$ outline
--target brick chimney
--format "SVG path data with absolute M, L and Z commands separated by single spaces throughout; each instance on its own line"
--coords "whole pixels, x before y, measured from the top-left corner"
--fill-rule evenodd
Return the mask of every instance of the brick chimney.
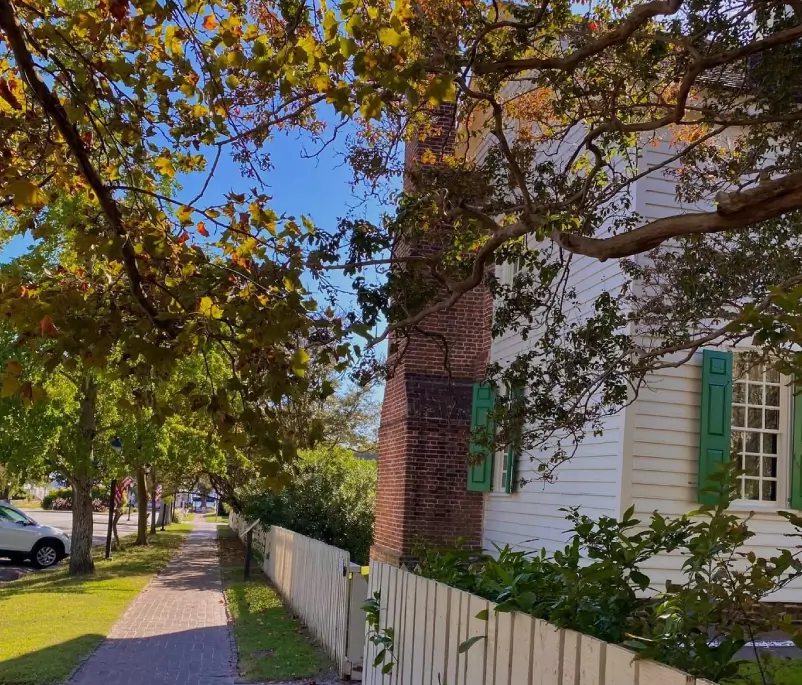
M 492 300 L 486 289 L 478 288 L 466 295 L 452 308 L 427 318 L 422 325 L 427 334 L 391 338 L 389 364 L 393 372 L 386 385 L 380 423 L 375 538 L 371 558 L 398 565 L 412 561 L 414 547 L 421 542 L 448 544 L 460 538 L 478 545 L 481 541 L 483 506 L 482 493 L 467 492 L 467 469 L 473 384 L 484 377 L 489 352 Z M 409 172 L 428 150 L 439 157 L 454 151 L 454 106 L 445 105 L 432 110 L 432 118 L 436 131 L 424 139 L 409 142 L 406 149 L 407 187 L 411 184 Z M 401 244 L 394 254 L 426 253 L 437 247 L 432 243 Z

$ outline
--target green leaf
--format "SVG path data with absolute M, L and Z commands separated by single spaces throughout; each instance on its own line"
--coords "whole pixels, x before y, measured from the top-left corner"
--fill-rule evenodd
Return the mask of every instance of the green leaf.
M 392 671 L 393 667 L 393 663 L 392 661 L 385 664 L 385 665 L 382 669 L 382 674 L 388 674 Z
M 475 617 L 476 618 L 480 620 L 487 621 L 489 618 L 489 613 L 488 609 L 484 609 L 477 613 Z
M 382 649 L 376 656 L 374 659 L 373 666 L 375 667 L 383 663 L 387 651 L 386 649 Z
M 472 637 L 465 641 L 460 644 L 458 648 L 458 653 L 464 653 L 469 649 L 475 644 L 481 640 L 486 639 L 486 635 L 480 635 Z

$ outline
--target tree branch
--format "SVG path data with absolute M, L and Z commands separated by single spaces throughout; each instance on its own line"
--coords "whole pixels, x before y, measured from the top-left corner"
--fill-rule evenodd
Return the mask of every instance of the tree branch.
M 29 88 L 44 110 L 54 121 L 65 142 L 77 161 L 82 175 L 96 196 L 115 233 L 122 239 L 121 254 L 133 296 L 154 326 L 174 338 L 176 333 L 173 323 L 160 320 L 158 311 L 143 289 L 143 283 L 137 264 L 134 249 L 124 225 L 120 207 L 94 167 L 89 157 L 89 153 L 75 125 L 70 121 L 65 109 L 58 98 L 45 84 L 37 71 L 30 51 L 10 0 L 0 0 L 0 26 L 5 34 L 21 73 Z

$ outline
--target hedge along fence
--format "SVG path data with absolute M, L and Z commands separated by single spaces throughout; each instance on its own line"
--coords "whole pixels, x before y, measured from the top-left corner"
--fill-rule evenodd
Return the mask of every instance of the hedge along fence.
M 372 562 L 370 568 L 369 596 L 374 597 L 379 593 L 379 625 L 370 629 L 365 649 L 363 682 L 367 685 L 713 685 L 707 681 L 652 661 L 636 660 L 634 652 L 570 630 L 557 628 L 547 622 L 522 613 L 495 612 L 493 603 L 480 597 L 386 564 Z
M 262 568 L 288 606 L 304 623 L 337 664 L 341 678 L 361 679 L 366 622 L 364 606 L 367 596 L 368 579 L 363 576 L 359 565 L 351 564 L 348 552 L 281 527 L 272 526 L 267 530 L 258 524 L 253 531 L 253 547 L 262 554 Z M 231 511 L 228 525 L 241 536 L 249 524 L 240 516 Z

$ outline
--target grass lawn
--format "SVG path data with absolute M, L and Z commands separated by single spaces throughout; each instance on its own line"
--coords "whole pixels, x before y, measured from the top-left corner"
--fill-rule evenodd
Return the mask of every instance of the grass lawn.
M 226 526 L 219 526 L 221 563 L 227 600 L 234 622 L 234 632 L 239 655 L 239 668 L 241 675 L 250 681 L 281 681 L 315 677 L 331 667 L 329 660 L 309 640 L 301 623 L 287 613 L 280 598 L 267 581 L 258 566 L 252 566 L 251 579 L 247 582 L 242 580 L 244 557 L 244 547 L 235 534 Z
M 165 566 L 188 533 L 190 526 L 175 525 L 151 538 L 150 546 L 143 548 L 128 546 L 116 552 L 110 562 L 96 557 L 96 575 L 90 578 L 69 578 L 65 563 L 53 570 L 37 573 L 15 582 L 0 584 L 0 685 L 44 685 L 63 681 L 83 658 L 91 652 L 108 633 L 116 620 L 153 575 Z
M 42 505 L 41 500 L 32 499 L 30 500 L 12 500 L 11 503 L 13 506 L 19 509 L 40 509 Z
M 802 660 L 791 660 L 772 658 L 763 663 L 767 682 L 771 685 L 802 685 Z M 756 663 L 752 662 L 741 666 L 738 677 L 724 682 L 734 685 L 763 685 L 763 679 Z
M 206 522 L 221 523 L 226 523 L 228 519 L 225 517 L 218 516 L 216 513 L 208 513 L 204 515 L 204 519 Z

